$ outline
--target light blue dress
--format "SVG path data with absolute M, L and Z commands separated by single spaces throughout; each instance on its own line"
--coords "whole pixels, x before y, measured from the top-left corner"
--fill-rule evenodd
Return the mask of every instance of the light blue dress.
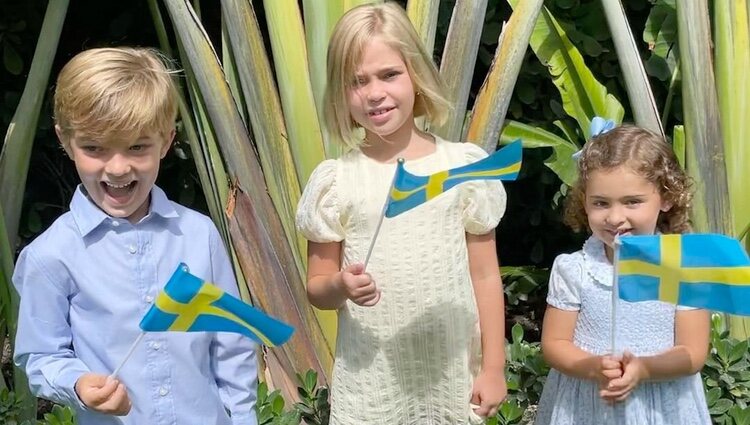
M 611 407 L 602 401 L 597 382 L 570 377 L 552 369 L 546 382 L 540 401 L 535 424 L 540 425 L 591 425 L 614 424 L 620 425 L 711 424 L 703 387 L 699 373 L 669 381 L 641 383 L 626 400 Z M 613 267 L 606 258 L 603 243 L 592 236 L 586 242 L 582 250 L 571 254 L 563 254 L 556 259 L 551 272 L 547 303 L 559 309 L 579 312 L 574 335 L 574 344 L 587 352 L 599 355 L 611 352 L 611 304 Z M 627 350 L 638 356 L 656 355 L 667 350 L 674 345 L 674 318 L 677 307 L 657 301 L 634 303 L 618 300 L 616 310 L 616 352 Z

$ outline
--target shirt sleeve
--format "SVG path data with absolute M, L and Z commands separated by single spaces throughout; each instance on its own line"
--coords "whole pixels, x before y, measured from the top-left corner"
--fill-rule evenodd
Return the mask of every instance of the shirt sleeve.
M 220 396 L 225 406 L 229 410 L 234 425 L 257 425 L 255 406 L 257 397 L 257 381 L 258 377 L 256 352 L 258 348 L 257 344 L 249 338 L 236 333 L 218 332 L 212 344 L 211 351 L 211 363 Z M 216 229 L 212 228 L 210 236 L 211 262 L 213 270 L 212 281 L 227 293 L 239 298 L 238 288 L 230 261 L 225 248 Z
M 310 241 L 322 243 L 331 242 L 339 242 L 343 240 L 345 235 L 341 221 L 339 203 L 336 184 L 336 160 L 326 160 L 316 167 L 307 184 L 299 202 L 296 215 L 296 227 L 303 236 Z
M 72 283 L 63 265 L 53 259 L 46 260 L 36 255 L 29 247 L 22 252 L 17 262 L 12 280 L 20 296 L 19 313 L 14 355 L 15 364 L 26 372 L 31 392 L 37 396 L 62 404 L 82 409 L 86 408 L 75 393 L 75 385 L 80 376 L 91 371 L 84 363 L 76 357 L 72 343 L 72 335 L 69 318 L 69 299 Z
M 580 288 L 584 273 L 581 261 L 576 261 L 577 254 L 564 254 L 557 257 L 554 262 L 551 270 L 548 288 L 547 304 L 562 310 L 573 311 L 580 311 Z
M 498 180 L 476 180 L 463 183 L 459 187 L 462 206 L 462 218 L 465 229 L 468 233 L 479 235 L 487 233 L 496 228 L 504 214 L 506 207 L 506 194 L 502 182 Z M 487 157 L 487 153 L 480 147 L 472 143 L 466 142 L 464 146 L 467 165 Z

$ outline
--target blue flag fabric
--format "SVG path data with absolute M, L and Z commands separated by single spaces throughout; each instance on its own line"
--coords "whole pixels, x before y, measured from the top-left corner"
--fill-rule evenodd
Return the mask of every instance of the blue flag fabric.
M 493 179 L 498 180 L 515 180 L 520 170 L 522 161 L 522 143 L 519 139 L 483 159 L 467 165 L 443 171 L 427 176 L 417 176 L 406 171 L 402 161 L 398 163 L 393 185 L 390 191 L 385 216 L 391 218 L 420 205 L 461 183 L 468 181 Z
M 619 259 L 617 266 L 620 298 L 627 301 L 659 300 L 675 304 L 707 309 L 746 316 L 750 314 L 750 260 L 738 241 L 727 236 L 716 234 L 687 234 L 675 235 L 627 236 L 620 238 Z
M 295 330 L 290 326 L 269 316 L 248 304 L 224 292 L 220 288 L 189 273 L 187 265 L 181 263 L 140 323 L 140 329 L 149 332 L 169 331 L 188 332 L 235 332 L 249 337 L 262 344 L 269 346 L 275 346 L 285 343 Z

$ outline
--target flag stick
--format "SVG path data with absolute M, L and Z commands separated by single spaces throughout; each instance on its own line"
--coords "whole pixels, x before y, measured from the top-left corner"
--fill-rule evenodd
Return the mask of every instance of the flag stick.
M 611 302 L 611 330 L 610 334 L 611 338 L 610 343 L 611 355 L 616 356 L 616 316 L 617 299 L 619 296 L 618 273 L 617 267 L 619 260 L 620 242 L 619 235 L 616 235 L 614 241 L 613 270 L 612 295 Z M 607 410 L 607 414 L 611 416 L 611 421 L 606 421 L 615 425 L 617 421 L 615 413 L 615 404 L 612 402 Z
M 124 365 L 127 361 L 132 355 L 134 353 L 135 349 L 145 335 L 145 332 L 141 332 L 140 334 L 133 343 L 129 349 L 126 355 L 119 365 L 110 376 L 110 378 L 116 378 L 118 374 Z
M 610 346 L 612 355 L 616 355 L 616 339 L 615 335 L 616 313 L 617 300 L 619 296 L 618 274 L 618 270 L 617 266 L 619 261 L 620 241 L 619 236 L 616 236 L 614 240 L 613 279 L 612 285 L 611 314 L 611 337 Z
M 394 185 L 398 169 L 398 165 L 395 171 L 390 185 L 386 195 L 386 199 L 384 203 L 380 217 L 366 255 L 363 268 L 366 270 L 368 264 L 383 221 L 389 203 L 391 191 Z M 399 164 L 404 162 L 404 158 L 399 158 L 398 160 Z

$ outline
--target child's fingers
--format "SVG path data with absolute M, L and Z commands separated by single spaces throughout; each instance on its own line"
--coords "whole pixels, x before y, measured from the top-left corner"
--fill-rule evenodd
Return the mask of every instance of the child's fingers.
M 381 291 L 376 289 L 375 293 L 368 296 L 358 303 L 359 305 L 368 307 L 376 305 L 379 301 L 381 296 Z
M 130 411 L 131 405 L 125 386 L 120 383 L 112 394 L 111 397 L 101 404 L 98 408 L 101 412 L 109 414 L 121 416 L 125 415 Z
M 368 298 L 377 292 L 377 287 L 374 281 L 370 281 L 365 285 L 351 290 L 351 298 L 358 299 L 367 297 Z
M 633 390 L 632 386 L 624 389 L 613 390 L 609 390 L 605 389 L 600 391 L 600 397 L 609 402 L 619 402 L 625 400 Z
M 497 404 L 491 402 L 483 401 L 480 406 L 480 408 L 474 411 L 480 416 L 487 417 L 494 417 L 497 413 Z
M 94 405 L 100 405 L 108 400 L 117 389 L 120 384 L 116 379 L 107 379 L 103 381 L 103 385 L 100 387 L 89 386 L 86 390 L 86 397 L 88 402 Z
M 622 365 L 621 362 L 609 356 L 604 356 L 601 360 L 601 368 L 604 369 L 621 369 Z
M 609 380 L 616 379 L 622 377 L 622 373 L 621 369 L 617 368 L 619 369 L 610 369 L 602 370 L 602 374 L 605 378 Z
M 364 272 L 365 269 L 363 264 L 359 263 L 354 263 L 356 264 L 351 264 L 347 266 L 344 270 L 344 272 L 353 274 L 354 275 L 358 275 Z

